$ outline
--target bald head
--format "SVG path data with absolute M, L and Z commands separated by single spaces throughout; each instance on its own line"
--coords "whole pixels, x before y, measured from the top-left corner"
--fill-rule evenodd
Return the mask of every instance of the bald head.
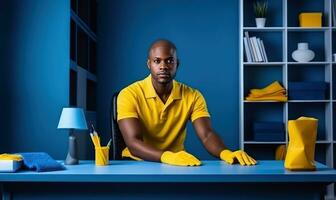
M 151 56 L 152 51 L 156 49 L 157 48 L 161 48 L 170 49 L 171 52 L 172 50 L 172 53 L 176 55 L 176 51 L 177 51 L 176 47 L 171 41 L 163 39 L 159 39 L 159 40 L 154 41 L 151 45 L 148 51 L 148 60 Z

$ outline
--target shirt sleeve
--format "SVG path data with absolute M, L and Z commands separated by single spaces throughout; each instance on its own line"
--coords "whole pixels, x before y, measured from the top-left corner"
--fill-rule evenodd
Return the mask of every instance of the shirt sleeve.
M 139 118 L 137 111 L 137 100 L 134 94 L 126 88 L 127 89 L 123 89 L 119 94 L 117 98 L 117 119 L 118 121 L 122 119 L 129 118 Z
M 210 117 L 210 115 L 207 108 L 206 102 L 204 98 L 200 92 L 196 90 L 196 92 L 194 100 L 193 108 L 191 114 L 191 120 L 192 122 L 197 119 L 203 117 Z

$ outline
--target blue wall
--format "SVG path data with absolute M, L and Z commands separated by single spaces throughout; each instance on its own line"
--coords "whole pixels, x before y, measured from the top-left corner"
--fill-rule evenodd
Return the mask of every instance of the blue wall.
M 109 132 L 109 118 L 108 114 L 110 101 L 113 92 L 121 89 L 134 81 L 144 78 L 149 73 L 146 66 L 147 49 L 151 42 L 159 38 L 165 38 L 174 42 L 178 49 L 178 53 L 181 63 L 177 76 L 177 80 L 200 90 L 206 98 L 212 119 L 213 125 L 229 147 L 235 149 L 239 147 L 239 76 L 238 47 L 239 1 L 233 0 L 228 1 L 216 0 L 173 0 L 169 1 L 159 0 L 128 0 L 118 1 L 100 0 L 98 8 L 98 99 L 98 127 L 106 136 Z M 189 123 L 186 149 L 203 159 L 210 159 L 211 157 L 203 148 L 195 135 L 191 125 Z
M 67 134 L 56 129 L 62 107 L 68 105 L 69 93 L 69 40 L 70 4 L 68 0 L 36 0 L 32 1 L 12 0 L 8 1 L 1 1 L 0 6 L 1 19 L 0 24 L 1 30 L 0 39 L 1 43 L 0 48 L 0 83 L 1 113 L 0 150 L 8 152 L 31 151 L 44 151 L 49 153 L 57 159 L 65 158 L 67 148 Z

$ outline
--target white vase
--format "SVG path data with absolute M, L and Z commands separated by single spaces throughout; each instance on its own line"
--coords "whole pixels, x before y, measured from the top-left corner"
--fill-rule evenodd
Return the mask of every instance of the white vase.
M 298 43 L 298 49 L 296 50 L 292 53 L 292 57 L 295 61 L 300 62 L 308 62 L 314 59 L 315 55 L 315 53 L 311 50 L 308 47 L 308 43 Z
M 265 27 L 266 18 L 255 18 L 257 28 L 261 28 Z

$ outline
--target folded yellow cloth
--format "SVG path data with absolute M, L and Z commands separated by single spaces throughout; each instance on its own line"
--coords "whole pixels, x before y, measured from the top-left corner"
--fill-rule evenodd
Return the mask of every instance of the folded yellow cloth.
M 286 90 L 284 89 L 282 90 L 280 90 L 273 93 L 266 94 L 260 95 L 261 94 L 257 95 L 252 93 L 249 94 L 249 97 L 253 97 L 255 98 L 269 96 L 277 96 L 282 95 L 286 96 Z
M 15 154 L 11 154 L 3 153 L 5 154 L 0 154 L 0 160 L 10 160 L 21 161 L 22 159 L 21 155 Z
M 267 97 L 260 97 L 256 98 L 252 97 L 246 97 L 246 100 L 251 101 L 274 101 L 285 102 L 289 99 L 288 98 L 287 96 L 271 96 Z
M 261 89 L 252 89 L 251 88 L 250 93 L 246 98 L 246 100 L 251 101 L 275 101 L 286 102 L 288 99 L 286 93 L 286 91 L 281 85 L 278 81 L 274 81 L 274 82 L 267 86 Z
M 267 86 L 261 89 L 251 89 L 250 92 L 252 94 L 255 96 L 262 96 L 275 93 L 276 92 L 280 91 L 284 91 L 284 89 L 278 81 L 274 81 L 274 82 Z
M 130 158 L 134 160 L 141 161 L 142 161 L 142 159 L 132 155 L 128 148 L 126 147 L 122 152 L 122 157 L 125 158 Z

